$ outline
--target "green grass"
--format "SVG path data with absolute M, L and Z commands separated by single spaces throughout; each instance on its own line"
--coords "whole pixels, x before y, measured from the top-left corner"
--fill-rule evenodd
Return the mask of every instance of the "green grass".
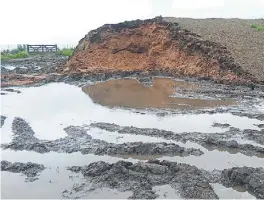
M 264 30 L 264 26 L 261 27 L 260 25 L 258 28 L 257 26 L 257 31 L 263 31 Z
M 28 57 L 28 54 L 26 52 L 22 51 L 21 51 L 17 53 L 13 53 L 1 54 L 1 60 L 5 60 L 16 59 Z
M 73 53 L 73 48 L 65 48 L 61 49 L 58 53 L 59 55 L 66 56 L 71 56 Z
M 264 29 L 264 25 L 251 24 L 251 28 L 256 29 L 258 31 L 263 31 Z

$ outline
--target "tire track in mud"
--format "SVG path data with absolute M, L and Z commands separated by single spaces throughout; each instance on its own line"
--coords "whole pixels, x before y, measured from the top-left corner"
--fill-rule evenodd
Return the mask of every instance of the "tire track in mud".
M 82 198 L 85 193 L 94 191 L 99 188 L 106 187 L 120 191 L 132 191 L 132 195 L 128 198 L 158 198 L 158 195 L 153 188 L 156 186 L 169 185 L 178 193 L 181 198 L 219 198 L 210 183 L 219 183 L 227 187 L 242 186 L 257 198 L 263 198 L 264 178 L 263 168 L 241 167 L 236 167 L 229 169 L 208 171 L 200 169 L 193 165 L 168 161 L 150 160 L 145 162 L 129 163 L 131 162 L 121 161 L 111 164 L 101 161 L 92 163 L 87 166 L 69 166 L 68 170 L 73 172 L 80 173 L 86 178 L 84 182 L 67 189 L 61 194 L 65 198 Z M 194 155 L 198 156 L 203 153 L 201 150 L 192 148 L 185 148 L 178 145 L 165 143 L 147 143 L 139 142 L 116 144 L 92 138 L 84 127 L 70 126 L 64 129 L 67 134 L 66 138 L 62 138 L 52 141 L 40 140 L 34 136 L 35 133 L 26 121 L 20 118 L 15 118 L 12 125 L 12 129 L 15 135 L 11 143 L 2 145 L 2 148 L 7 148 L 17 150 L 25 150 L 34 151 L 40 153 L 46 153 L 52 151 L 63 153 L 70 153 L 79 151 L 84 154 L 89 154 L 102 155 L 107 154 L 113 156 L 122 154 L 125 155 L 137 154 L 142 155 L 174 155 L 183 156 Z M 192 141 L 202 145 L 206 144 L 217 147 L 225 147 L 239 150 L 239 152 L 250 152 L 255 155 L 259 153 L 263 154 L 263 148 L 259 146 L 239 144 L 235 141 L 228 141 L 222 140 L 231 138 L 233 134 L 239 130 L 232 128 L 220 136 L 215 133 L 214 138 L 210 137 L 205 133 L 187 133 L 177 134 L 169 131 L 154 129 L 120 126 L 115 124 L 103 123 L 92 123 L 90 127 L 94 127 L 123 134 L 146 135 L 183 142 Z M 5 161 L 1 165 L 1 170 L 11 172 L 28 174 L 28 167 L 12 168 L 12 163 Z M 224 124 L 215 124 L 215 126 L 228 126 Z M 8 163 L 11 167 L 7 168 L 5 163 Z M 251 136 L 255 134 L 255 132 L 250 132 Z M 35 181 L 34 177 L 28 181 Z M 23 163 L 18 166 L 28 165 Z M 82 191 L 80 194 L 75 190 Z M 32 165 L 39 165 L 33 163 Z

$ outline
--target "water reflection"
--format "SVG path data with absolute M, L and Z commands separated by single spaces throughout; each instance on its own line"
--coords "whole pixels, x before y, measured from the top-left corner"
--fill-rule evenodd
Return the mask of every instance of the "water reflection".
M 232 105 L 236 103 L 235 101 L 230 99 L 222 100 L 209 100 L 201 99 L 181 98 L 169 97 L 174 94 L 175 87 L 186 89 L 194 89 L 198 87 L 197 85 L 181 81 L 176 81 L 171 79 L 161 78 L 154 78 L 152 86 L 149 87 L 139 83 L 136 79 L 130 79 L 110 80 L 105 82 L 101 82 L 96 84 L 83 87 L 82 90 L 90 96 L 93 101 L 102 105 L 110 106 L 114 106 L 137 108 L 183 108 L 187 109 L 204 108 Z

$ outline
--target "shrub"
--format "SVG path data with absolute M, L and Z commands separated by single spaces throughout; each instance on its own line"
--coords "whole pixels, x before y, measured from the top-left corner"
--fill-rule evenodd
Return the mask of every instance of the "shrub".
M 257 31 L 263 31 L 264 29 L 264 27 L 263 26 L 259 26 L 257 29 Z
M 64 48 L 58 52 L 59 55 L 66 56 L 71 56 L 73 52 L 73 49 L 72 48 L 66 49 L 68 48 Z
M 15 53 L 11 54 L 13 53 L 3 54 L 1 56 L 1 60 L 5 60 L 16 59 L 28 57 L 28 54 L 26 52 L 22 51 L 21 51 L 17 53 Z
M 252 23 L 251 28 L 257 28 L 258 27 L 257 24 L 253 24 Z

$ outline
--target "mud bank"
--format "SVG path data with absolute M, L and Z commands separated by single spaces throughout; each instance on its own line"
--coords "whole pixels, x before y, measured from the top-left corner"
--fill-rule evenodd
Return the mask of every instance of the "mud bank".
M 254 155 L 262 157 L 264 156 L 264 147 L 255 146 L 251 144 L 240 144 L 235 140 L 231 138 L 235 135 L 239 134 L 243 137 L 254 141 L 260 144 L 264 144 L 263 141 L 263 130 L 259 131 L 255 130 L 247 130 L 241 131 L 238 129 L 232 127 L 227 131 L 220 134 L 214 133 L 199 133 L 195 132 L 189 133 L 182 133 L 178 134 L 171 131 L 162 130 L 158 129 L 146 128 L 140 128 L 129 126 L 120 126 L 115 124 L 107 123 L 93 123 L 89 126 L 98 128 L 112 132 L 117 132 L 120 134 L 126 134 L 143 135 L 156 137 L 183 142 L 191 141 L 200 144 L 206 148 L 213 148 L 217 149 L 218 148 L 222 150 L 231 151 L 236 150 L 236 151 L 246 155 Z
M 244 187 L 253 195 L 258 198 L 263 198 L 263 189 L 264 185 L 263 180 L 263 168 L 253 168 L 245 167 L 237 168 L 237 167 L 220 171 L 215 170 L 211 172 L 201 170 L 194 166 L 167 161 L 149 160 L 151 161 L 145 162 L 132 163 L 130 162 L 120 161 L 113 164 L 109 164 L 103 161 L 92 163 L 86 166 L 73 166 L 68 168 L 71 172 L 81 173 L 86 178 L 84 182 L 77 186 L 76 185 L 69 189 L 63 192 L 63 196 L 67 198 L 85 198 L 85 193 L 88 193 L 99 188 L 107 187 L 112 189 L 116 189 L 121 192 L 130 191 L 134 192 L 129 198 L 135 199 L 161 198 L 154 189 L 157 186 L 162 186 L 169 185 L 175 192 L 174 198 L 189 198 L 218 199 L 218 197 L 211 185 L 213 183 L 220 183 L 227 187 L 238 186 Z M 77 196 L 81 194 L 74 191 L 82 191 L 81 196 Z
M 91 190 L 102 187 L 108 187 L 112 189 L 117 189 L 123 192 L 126 191 L 132 191 L 133 195 L 129 197 L 134 199 L 151 198 L 158 198 L 158 195 L 153 191 L 153 187 L 169 184 L 172 188 L 176 190 L 181 198 L 193 198 L 212 199 L 218 198 L 209 182 L 217 181 L 219 173 L 208 175 L 208 173 L 204 172 L 193 166 L 166 161 L 161 161 L 153 160 L 146 163 L 140 162 L 133 164 L 129 162 L 120 161 L 114 164 L 110 164 L 103 162 L 96 162 L 89 165 L 81 167 L 79 166 L 75 166 L 69 167 L 69 170 L 76 172 L 81 172 L 83 176 L 89 178 L 93 184 L 93 187 L 88 189 Z M 67 190 L 63 192 L 63 197 L 70 197 L 72 190 Z M 82 190 L 88 190 L 85 182 L 79 189 Z
M 248 191 L 259 199 L 263 199 L 264 197 L 264 181 L 263 183 L 264 177 L 264 169 L 262 168 L 257 168 L 243 167 L 241 168 L 237 168 L 227 169 L 223 171 L 221 177 L 221 181 L 224 185 L 228 187 L 233 186 L 241 186 L 245 187 Z
M 33 163 L 30 162 L 26 163 L 17 162 L 13 163 L 7 161 L 3 161 L 2 159 L 1 164 L 1 171 L 6 171 L 14 173 L 21 173 L 27 176 L 26 181 L 27 182 L 32 182 L 38 179 L 38 177 L 37 177 L 41 171 L 42 172 L 45 168 L 44 165 Z
M 50 141 L 42 140 L 39 139 L 34 136 L 35 133 L 25 120 L 19 118 L 15 118 L 12 124 L 12 130 L 15 135 L 11 143 L 7 144 L 3 144 L 0 146 L 4 149 L 23 150 L 34 151 L 40 153 L 46 153 L 51 151 L 58 152 L 63 152 L 67 153 L 80 152 L 83 154 L 108 155 L 129 155 L 133 154 L 140 155 L 151 155 L 184 156 L 193 155 L 198 156 L 203 154 L 202 150 L 191 148 L 185 148 L 173 143 L 151 143 L 135 142 L 131 142 L 120 144 L 109 143 L 105 141 L 96 139 L 92 139 L 90 135 L 87 134 L 87 130 L 81 127 L 75 127 L 71 126 L 64 129 L 68 135 L 64 138 L 59 139 Z

